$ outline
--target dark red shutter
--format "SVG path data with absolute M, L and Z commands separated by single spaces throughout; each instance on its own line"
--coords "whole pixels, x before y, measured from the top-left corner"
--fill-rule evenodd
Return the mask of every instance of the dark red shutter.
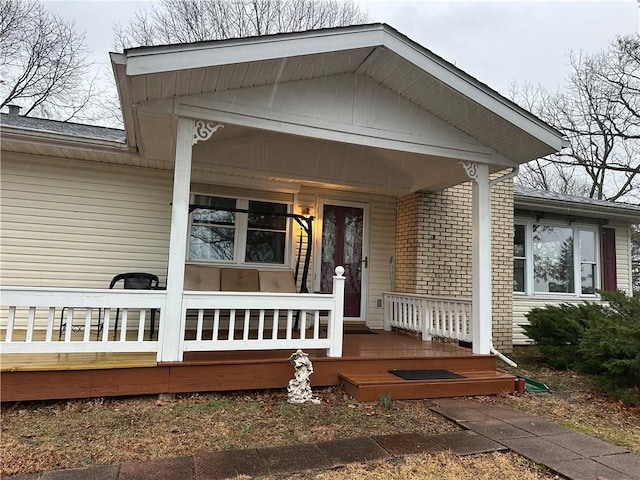
M 605 291 L 617 291 L 616 265 L 616 260 L 615 229 L 611 228 L 602 228 L 602 257 L 603 261 L 602 276 L 602 289 Z

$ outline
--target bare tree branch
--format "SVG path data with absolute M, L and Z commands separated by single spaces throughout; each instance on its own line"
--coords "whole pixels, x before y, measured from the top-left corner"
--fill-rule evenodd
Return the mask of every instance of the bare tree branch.
M 73 24 L 46 11 L 42 4 L 33 0 L 0 0 L 0 47 L 2 63 L 0 70 L 0 108 L 13 103 L 23 107 L 22 114 L 65 120 L 78 117 L 90 104 L 94 94 L 92 82 L 87 77 L 90 65 L 87 59 L 87 50 L 85 46 L 85 35 L 77 33 Z
M 564 133 L 569 140 L 570 146 L 557 154 L 530 163 L 523 168 L 519 180 L 523 184 L 568 193 L 579 193 L 592 198 L 640 202 L 640 94 L 640 41 L 638 36 L 617 38 L 606 51 L 591 55 L 571 52 L 569 56 L 572 73 L 563 90 L 551 94 L 542 88 L 529 85 L 512 86 L 510 93 L 513 99 Z
M 119 24 L 115 26 L 116 48 L 126 48 L 173 43 L 186 43 L 219 39 L 235 38 L 349 25 L 368 22 L 368 16 L 351 0 L 160 0 L 148 9 L 139 11 L 127 25 L 123 26 Z

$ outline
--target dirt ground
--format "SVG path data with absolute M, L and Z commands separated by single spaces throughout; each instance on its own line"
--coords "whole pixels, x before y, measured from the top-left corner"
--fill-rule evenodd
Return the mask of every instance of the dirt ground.
M 425 400 L 359 403 L 347 396 L 339 388 L 315 389 L 320 405 L 289 405 L 285 391 L 264 391 L 179 395 L 170 400 L 160 400 L 156 397 L 119 398 L 2 404 L 2 422 L 0 444 L 3 453 L 0 476 L 172 456 L 183 456 L 205 451 L 273 446 L 391 433 L 418 432 L 429 435 L 453 431 L 460 427 L 429 410 L 432 402 Z M 573 372 L 558 372 L 547 369 L 537 361 L 530 349 L 513 354 L 521 366 L 518 373 L 547 383 L 553 391 L 549 394 L 533 394 L 473 398 L 477 402 L 503 404 L 541 416 L 640 453 L 640 411 L 628 408 L 597 393 L 588 379 Z M 503 478 L 548 479 L 557 477 L 516 455 L 500 453 L 461 458 L 446 454 L 435 456 L 415 456 L 369 465 L 352 465 L 328 472 L 314 472 L 288 477 L 301 479 L 384 478 L 437 478 L 448 479 Z M 518 472 L 516 477 L 507 476 L 507 471 Z

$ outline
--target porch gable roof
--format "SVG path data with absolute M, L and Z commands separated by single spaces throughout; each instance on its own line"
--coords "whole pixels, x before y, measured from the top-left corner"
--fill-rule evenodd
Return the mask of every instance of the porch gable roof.
M 371 24 L 246 38 L 127 49 L 123 54 L 112 53 L 111 57 L 123 108 L 123 115 L 130 145 L 137 145 L 135 105 L 150 101 L 172 100 L 184 96 L 305 80 L 343 74 L 359 75 L 370 79 L 434 115 L 509 159 L 521 163 L 560 150 L 564 144 L 561 133 L 445 60 L 385 24 Z

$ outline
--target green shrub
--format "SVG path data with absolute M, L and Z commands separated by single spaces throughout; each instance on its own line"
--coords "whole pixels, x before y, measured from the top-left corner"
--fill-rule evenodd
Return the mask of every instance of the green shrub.
M 620 292 L 612 293 L 602 292 L 601 297 L 608 302 L 609 306 L 603 309 L 603 314 L 590 325 L 579 346 L 578 353 L 581 360 L 579 367 L 581 371 L 594 375 L 595 382 L 602 391 L 628 404 L 634 404 L 638 402 L 638 388 L 640 384 L 640 297 L 628 297 Z
M 528 315 L 529 325 L 522 325 L 528 337 L 535 341 L 546 362 L 553 367 L 558 369 L 575 368 L 578 357 L 578 347 L 590 323 L 601 315 L 602 307 L 595 304 L 574 305 L 562 304 L 558 306 L 550 305 L 544 308 L 533 308 Z
M 549 306 L 532 310 L 528 316 L 530 324 L 523 327 L 528 336 L 535 341 L 546 362 L 555 368 L 572 368 L 594 376 L 595 384 L 605 393 L 628 404 L 640 404 L 640 296 L 628 297 L 622 292 L 611 293 L 600 292 L 607 305 L 603 306 L 595 304 Z

